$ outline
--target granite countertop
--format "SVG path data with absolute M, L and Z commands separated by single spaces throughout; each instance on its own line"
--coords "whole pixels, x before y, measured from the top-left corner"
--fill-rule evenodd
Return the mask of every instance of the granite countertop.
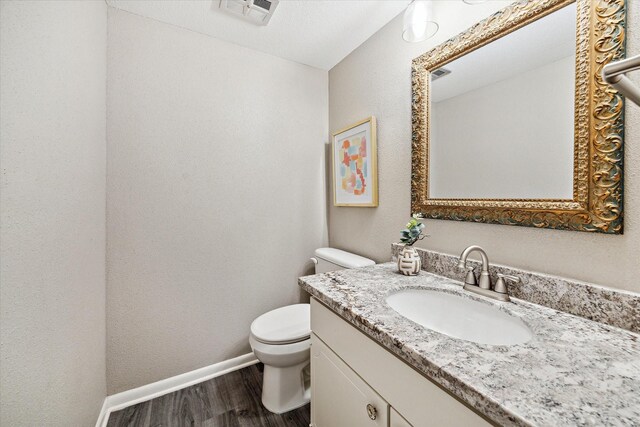
M 462 290 L 462 282 L 422 271 L 419 276 L 407 277 L 398 273 L 393 262 L 365 268 L 337 271 L 299 278 L 300 286 L 346 320 L 429 378 L 496 423 L 502 425 L 547 426 L 589 425 L 628 426 L 640 424 L 640 335 L 618 328 L 517 299 L 509 303 L 500 303 Z M 534 337 L 527 343 L 511 346 L 487 345 L 453 338 L 426 328 L 398 314 L 385 303 L 386 296 L 400 289 L 435 289 L 491 304 L 525 322 L 534 333 Z

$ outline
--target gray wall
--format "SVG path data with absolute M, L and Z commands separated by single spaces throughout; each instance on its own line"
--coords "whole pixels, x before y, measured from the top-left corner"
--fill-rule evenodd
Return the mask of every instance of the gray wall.
M 410 215 L 411 90 L 410 65 L 412 59 L 459 32 L 502 6 L 494 2 L 465 7 L 463 2 L 446 2 L 450 8 L 439 15 L 440 31 L 435 38 L 419 44 L 407 44 L 401 39 L 402 16 L 397 17 L 373 36 L 330 71 L 330 130 L 336 130 L 370 115 L 378 116 L 378 132 L 380 206 L 375 209 L 361 209 L 330 206 L 330 242 L 333 246 L 357 252 L 381 262 L 390 259 L 389 243 L 398 240 L 400 231 Z M 611 287 L 640 291 L 640 259 L 638 252 L 640 237 L 640 144 L 640 108 L 629 103 L 626 110 L 625 185 L 625 235 L 617 236 L 438 220 L 426 221 L 428 237 L 418 246 L 457 255 L 470 244 L 478 244 L 486 248 L 493 262 L 584 280 Z M 628 30 L 628 56 L 640 53 L 640 34 L 637 30 L 640 19 L 640 9 L 635 2 L 628 2 L 629 11 Z M 631 77 L 640 84 L 638 73 Z
M 323 148 L 327 138 L 327 72 L 308 67 L 115 9 L 109 8 L 108 87 L 108 168 L 107 214 L 108 242 L 107 331 L 108 389 L 111 394 L 247 353 L 249 328 L 253 319 L 268 310 L 299 301 L 301 296 L 295 278 L 312 270 L 308 260 L 316 247 L 327 244 Z
M 0 426 L 89 426 L 95 422 L 106 392 L 105 377 L 105 200 L 106 6 L 104 2 L 50 1 L 1 1 L 0 6 L 0 140 L 1 182 L 0 210 L 1 230 L 0 259 L 0 370 Z
M 567 57 L 433 104 L 431 108 L 431 121 L 429 149 L 429 195 L 434 198 L 515 198 L 572 199 L 573 193 L 575 54 Z M 469 144 L 469 135 L 474 135 L 473 143 Z M 527 106 L 522 105 L 522 99 L 527 99 Z M 536 111 L 536 117 L 532 117 L 531 111 Z

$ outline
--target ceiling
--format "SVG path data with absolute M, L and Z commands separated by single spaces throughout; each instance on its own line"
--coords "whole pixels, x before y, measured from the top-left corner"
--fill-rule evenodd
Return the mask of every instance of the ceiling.
M 573 3 L 497 40 L 444 65 L 452 73 L 434 81 L 430 100 L 436 103 L 527 72 L 550 64 L 563 58 L 574 57 L 576 49 L 576 4 Z
M 109 5 L 125 11 L 197 32 L 283 58 L 326 70 L 330 69 L 407 7 L 409 0 L 281 0 L 267 26 L 258 26 L 219 10 L 219 0 L 106 0 Z

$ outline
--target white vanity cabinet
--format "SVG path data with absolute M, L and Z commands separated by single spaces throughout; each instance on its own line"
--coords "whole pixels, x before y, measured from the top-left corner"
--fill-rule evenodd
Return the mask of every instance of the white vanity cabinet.
M 461 426 L 470 427 L 491 425 L 485 419 L 409 366 L 316 300 L 311 298 L 311 326 L 312 332 L 311 363 L 312 379 L 311 427 L 396 427 Z
M 313 399 L 312 412 L 312 426 L 317 427 L 334 427 L 338 426 L 365 427 L 369 426 L 388 427 L 388 404 L 316 336 L 312 334 L 312 379 L 312 395 L 317 397 Z
M 394 408 L 390 408 L 390 420 L 389 426 L 392 427 L 413 427 L 412 425 L 399 414 L 396 412 Z

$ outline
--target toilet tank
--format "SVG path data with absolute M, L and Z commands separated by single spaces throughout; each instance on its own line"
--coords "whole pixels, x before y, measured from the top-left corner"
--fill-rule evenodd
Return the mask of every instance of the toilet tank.
M 373 260 L 348 252 L 333 248 L 320 248 L 315 250 L 315 258 L 312 258 L 316 264 L 315 269 L 316 274 L 332 271 L 345 269 L 356 268 L 374 265 L 376 264 Z

